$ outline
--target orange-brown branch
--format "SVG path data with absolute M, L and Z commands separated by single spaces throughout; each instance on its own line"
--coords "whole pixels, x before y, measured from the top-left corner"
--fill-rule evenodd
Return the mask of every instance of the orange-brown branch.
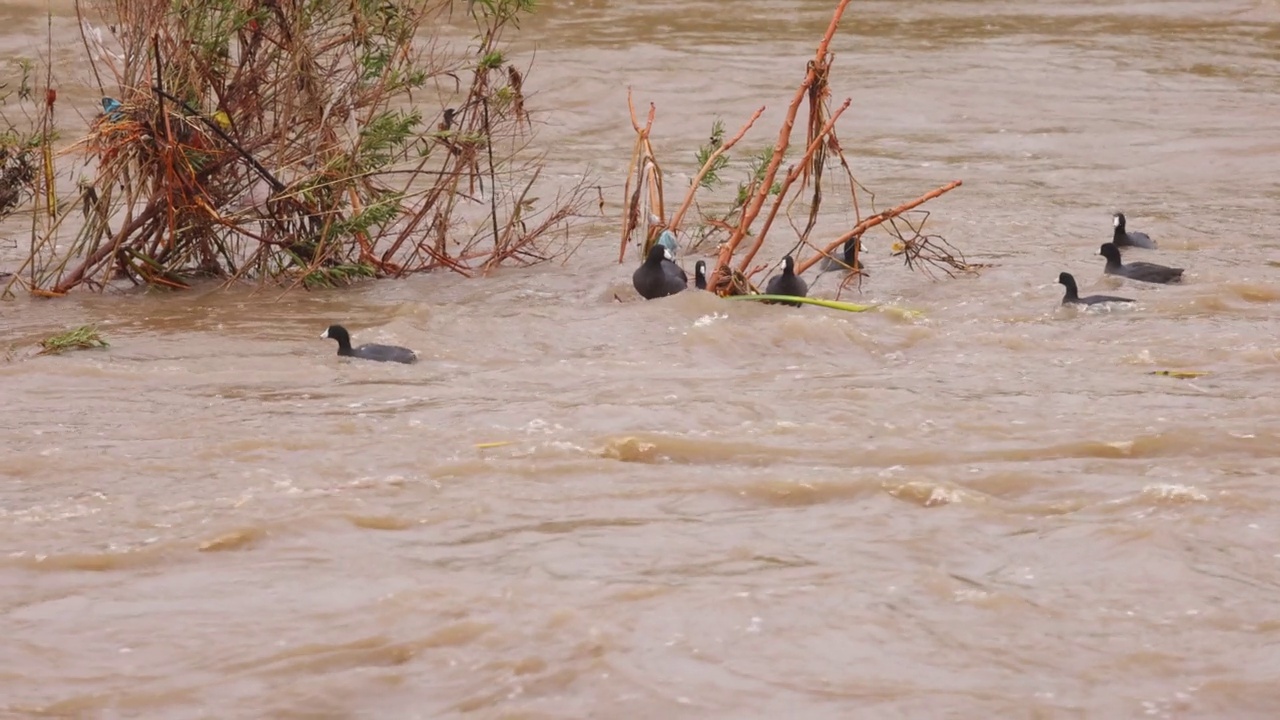
M 639 184 L 644 182 L 643 162 L 645 158 L 653 155 L 648 139 L 656 114 L 656 106 L 651 101 L 645 125 L 641 127 L 637 119 L 631 89 L 628 88 L 627 101 L 632 125 L 637 136 L 624 190 L 624 204 L 619 253 L 619 263 L 624 261 L 628 239 L 640 221 L 637 204 L 639 197 Z M 633 177 L 637 183 L 636 195 L 632 194 L 632 183 Z
M 766 200 L 786 151 L 799 107 L 808 93 L 808 89 L 816 80 L 822 68 L 826 68 L 829 45 L 838 27 L 841 17 L 851 0 L 841 0 L 835 11 L 824 36 L 817 49 L 804 79 L 790 104 L 774 148 L 774 152 L 762 182 L 747 207 L 743 209 L 741 222 L 721 249 L 717 265 L 727 264 Z
M 654 121 L 656 111 L 656 107 L 651 101 L 646 125 L 642 130 L 637 121 L 632 96 L 631 89 L 628 87 L 628 106 L 634 131 L 647 137 Z
M 811 160 L 833 129 L 837 120 L 851 104 L 851 98 L 846 98 L 842 105 L 833 113 L 806 149 L 804 157 L 790 170 L 785 178 L 775 201 L 755 241 L 739 265 L 739 271 L 744 272 L 762 246 L 768 231 L 776 217 L 792 184 L 809 168 Z
M 863 234 L 867 230 L 891 219 L 947 192 L 962 185 L 962 180 L 955 180 L 944 186 L 935 189 L 911 201 L 869 217 L 828 245 L 820 252 L 798 264 L 795 270 L 795 274 L 800 274 L 817 262 L 823 257 L 832 253 L 848 241 Z
M 684 201 L 671 220 L 669 227 L 673 233 L 677 231 L 684 216 L 691 205 L 703 179 L 718 158 L 741 140 L 765 110 L 765 106 L 761 106 L 749 119 L 737 134 L 724 143 L 710 155 L 694 179 Z

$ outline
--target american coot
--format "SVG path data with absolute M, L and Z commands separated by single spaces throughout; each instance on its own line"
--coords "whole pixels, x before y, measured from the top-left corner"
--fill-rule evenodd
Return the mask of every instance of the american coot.
M 686 290 L 688 280 L 685 271 L 666 257 L 666 248 L 660 243 L 655 243 L 651 248 L 644 263 L 633 272 L 633 284 L 638 293 L 646 299 L 656 299 L 674 294 Z
M 806 282 L 794 273 L 794 258 L 788 254 L 784 259 L 784 268 L 782 273 L 771 278 L 766 286 L 766 294 L 773 295 L 785 295 L 801 297 L 806 296 L 808 287 Z M 800 303 L 785 302 L 781 304 L 799 306 Z
M 416 353 L 408 348 L 376 344 L 366 344 L 353 348 L 348 331 L 340 325 L 332 325 L 319 337 L 334 339 L 339 343 L 338 355 L 377 361 L 407 363 L 414 363 L 417 359 Z
M 1139 232 L 1126 232 L 1126 219 L 1123 213 L 1116 213 L 1113 218 L 1114 230 L 1112 242 L 1119 247 L 1130 246 L 1151 249 L 1156 249 L 1156 244 L 1147 234 Z
M 1126 265 L 1121 262 L 1121 253 L 1114 243 L 1104 243 L 1100 249 L 1100 254 L 1106 258 L 1105 273 L 1140 281 L 1163 284 L 1180 281 L 1185 269 L 1169 267 L 1145 262 L 1130 263 Z
M 845 243 L 840 252 L 832 256 L 827 256 L 822 259 L 821 270 L 862 270 L 860 255 L 863 249 L 860 243 L 860 238 L 852 238 Z
M 1079 298 L 1076 281 L 1071 274 L 1063 272 L 1059 274 L 1058 282 L 1067 288 L 1061 304 L 1076 304 L 1091 305 L 1110 302 L 1135 302 L 1135 300 L 1121 297 L 1100 295 L 1093 295 Z
M 706 268 L 707 264 L 704 260 L 699 260 L 695 265 L 695 285 L 698 290 L 707 290 Z

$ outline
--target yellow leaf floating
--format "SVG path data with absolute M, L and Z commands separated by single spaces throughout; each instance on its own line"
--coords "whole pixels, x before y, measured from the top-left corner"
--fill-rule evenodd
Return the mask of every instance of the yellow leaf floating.
M 871 310 L 880 310 L 893 313 L 903 318 L 913 318 L 923 316 L 919 311 L 909 310 L 888 306 L 858 304 L 839 301 L 797 296 L 760 294 L 758 295 L 729 295 L 726 299 L 733 300 L 790 302 L 815 305 L 827 308 L 851 312 L 865 312 Z
M 1153 375 L 1171 377 L 1181 379 L 1192 379 L 1211 374 L 1207 371 L 1198 371 L 1158 370 L 1148 373 Z
M 473 446 L 477 449 L 490 449 L 514 444 L 514 441 L 496 441 L 492 442 L 488 442 L 478 443 Z

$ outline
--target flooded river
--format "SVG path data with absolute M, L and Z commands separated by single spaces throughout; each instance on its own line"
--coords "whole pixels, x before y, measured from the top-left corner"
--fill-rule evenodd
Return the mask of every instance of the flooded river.
M 769 107 L 744 151 L 768 145 L 835 4 L 826 0 L 554 1 L 524 25 L 520 45 L 555 173 L 569 183 L 586 170 L 603 182 L 607 207 L 573 262 L 467 281 L 443 273 L 267 301 L 246 291 L 9 301 L 0 305 L 0 398 L 0 717 L 133 718 L 1179 718 L 1275 718 L 1280 707 L 1280 115 L 1280 2 L 856 1 L 835 42 L 834 99 L 855 99 L 839 127 L 855 172 L 884 208 L 957 178 L 964 186 L 930 203 L 930 227 L 989 268 L 978 277 L 936 281 L 900 266 L 883 231 L 866 235 L 868 280 L 843 299 L 916 308 L 922 318 L 737 304 L 693 291 L 655 302 L 635 302 L 630 264 L 616 264 L 622 178 L 632 151 L 625 87 L 659 108 L 654 140 L 674 189 L 685 184 L 716 114 L 733 130 L 760 104 Z M 1125 257 L 1188 268 L 1184 285 L 1160 286 L 1104 278 L 1099 250 L 1117 210 L 1161 245 Z M 341 361 L 321 330 L 345 322 L 359 341 L 414 347 L 422 360 L 411 366 Z M 52 330 L 97 321 L 110 349 L 34 358 L 30 346 Z M 31 55 L 44 32 L 43 4 L 4 8 L 0 48 Z M 1135 297 L 1135 307 L 1062 309 L 1058 272 L 1073 272 L 1084 291 Z M 852 211 L 833 202 L 820 231 L 832 239 L 848 226 Z M 67 56 L 79 41 L 67 8 L 54 8 Z M 810 278 L 815 296 L 834 297 L 836 277 Z M 0 242 L 0 269 L 13 269 L 17 239 Z M 5 223 L 5 238 L 23 238 L 28 217 Z M 1154 375 L 1157 370 L 1208 371 L 1195 379 Z M 64 87 L 84 82 L 83 69 L 64 68 Z M 783 231 L 764 255 L 785 253 Z

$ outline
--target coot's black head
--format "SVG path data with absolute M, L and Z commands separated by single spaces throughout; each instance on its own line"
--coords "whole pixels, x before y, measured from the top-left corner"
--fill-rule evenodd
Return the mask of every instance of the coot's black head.
M 1106 258 L 1107 262 L 1121 263 L 1121 256 L 1118 247 L 1113 243 L 1105 243 L 1101 245 L 1099 254 Z
M 340 348 L 350 348 L 350 337 L 348 332 L 343 326 L 334 324 L 330 326 L 321 334 L 321 338 L 335 339 L 338 343 Z
M 660 243 L 655 243 L 650 249 L 646 258 L 646 262 L 655 265 L 661 264 L 659 263 L 666 258 L 666 248 Z
M 1073 276 L 1070 274 L 1065 272 L 1061 272 L 1058 278 L 1058 283 L 1068 287 L 1075 287 L 1076 283 Z
M 786 255 L 783 260 L 784 268 L 784 275 L 789 275 L 794 274 L 794 258 L 790 255 Z
M 698 289 L 706 289 L 707 285 L 706 272 L 707 263 L 703 260 L 698 260 L 695 265 L 695 284 Z
M 1115 228 L 1121 231 L 1124 231 L 1126 223 L 1126 219 L 1124 213 L 1116 213 L 1113 217 L 1113 223 Z

